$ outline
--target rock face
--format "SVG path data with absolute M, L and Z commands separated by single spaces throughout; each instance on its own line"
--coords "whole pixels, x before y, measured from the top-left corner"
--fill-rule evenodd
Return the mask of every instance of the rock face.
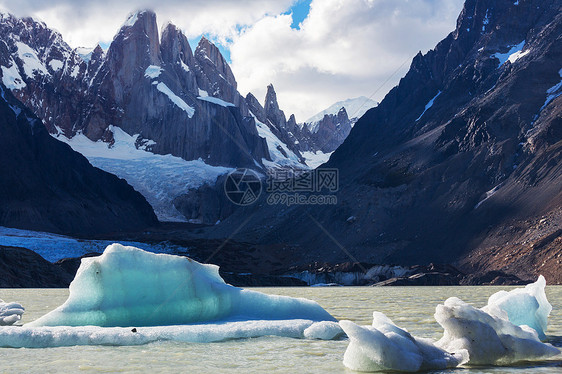
M 274 243 L 282 234 L 285 241 L 311 250 L 303 255 L 303 260 L 347 261 L 346 250 L 359 261 L 404 264 L 460 261 L 463 268 L 484 273 L 504 265 L 505 271 L 525 279 L 549 268 L 551 279 L 561 282 L 558 267 L 559 237 L 550 239 L 542 248 L 550 248 L 550 252 L 544 254 L 527 246 L 554 233 L 562 224 L 561 215 L 557 213 L 562 205 L 562 135 L 561 131 L 562 83 L 562 1 L 467 0 L 458 21 L 457 28 L 427 54 L 415 57 L 407 74 L 376 108 L 370 110 L 358 121 L 348 137 L 332 156 L 327 166 L 340 169 L 340 187 L 337 206 L 310 206 L 259 210 L 246 231 L 275 223 L 257 241 Z M 551 228 L 540 233 L 532 227 L 542 219 L 547 219 Z M 501 250 L 515 239 L 524 246 Z M 495 265 L 486 261 L 497 252 Z M 353 223 L 346 224 L 347 217 L 357 217 Z M 320 223 L 317 230 L 310 217 Z
M 168 24 L 159 38 L 155 14 L 150 11 L 142 11 L 130 16 L 114 38 L 106 54 L 98 47 L 86 56 L 79 55 L 78 50 L 72 50 L 57 33 L 30 19 L 19 19 L 7 14 L 2 15 L 0 54 L 3 81 L 23 103 L 30 107 L 44 122 L 51 133 L 61 132 L 69 138 L 80 132 L 92 140 L 113 141 L 109 125 L 118 126 L 131 135 L 141 134 L 138 138 L 139 145 L 150 144 L 149 150 L 155 153 L 170 154 L 189 160 L 201 158 L 211 165 L 234 166 L 252 166 L 270 158 L 265 140 L 259 137 L 253 118 L 249 116 L 245 101 L 238 92 L 233 74 L 217 47 L 203 38 L 193 54 L 184 34 L 173 25 Z
M 67 145 L 58 141 L 51 137 L 39 119 L 12 96 L 12 94 L 0 83 L 0 127 L 2 135 L 0 141 L 0 226 L 4 226 L 69 234 L 93 234 L 114 232 L 126 230 L 138 230 L 157 223 L 153 210 L 143 197 L 123 180 L 94 167 L 81 155 L 73 150 Z

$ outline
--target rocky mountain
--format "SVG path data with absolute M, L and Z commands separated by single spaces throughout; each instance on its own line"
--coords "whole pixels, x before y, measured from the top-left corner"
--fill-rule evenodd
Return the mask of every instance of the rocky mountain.
M 336 262 L 349 261 L 349 256 L 359 261 L 407 264 L 435 262 L 455 263 L 472 272 L 483 273 L 500 269 L 525 279 L 542 272 L 553 282 L 562 282 L 559 270 L 562 217 L 562 115 L 562 1 L 519 0 L 467 0 L 454 30 L 432 50 L 415 57 L 407 74 L 376 108 L 370 110 L 358 121 L 345 141 L 333 154 L 326 166 L 338 169 L 340 182 L 336 205 L 276 206 L 256 206 L 252 216 L 235 239 L 303 248 L 301 257 L 297 261 L 305 263 L 318 260 Z M 206 235 L 221 236 L 242 219 L 235 214 Z
M 338 148 L 349 134 L 353 126 L 362 115 L 369 109 L 377 105 L 377 103 L 365 97 L 361 97 L 338 102 L 303 123 L 298 123 L 293 113 L 287 120 L 284 112 L 279 106 L 276 93 L 273 85 L 268 85 L 264 107 L 251 92 L 246 97 L 246 102 L 252 115 L 256 118 L 259 129 L 267 128 L 273 136 L 263 136 L 267 139 L 273 138 L 277 141 L 268 141 L 268 143 L 276 143 L 275 148 L 282 154 L 276 156 L 273 150 L 271 159 L 279 159 L 280 156 L 304 163 L 310 168 L 314 168 L 327 161 L 332 152 Z M 348 118 L 348 109 L 352 111 L 354 117 Z
M 157 223 L 153 210 L 143 197 L 122 179 L 91 166 L 87 160 L 68 146 L 51 137 L 39 119 L 16 99 L 7 88 L 0 83 L 0 127 L 2 135 L 0 139 L 0 217 L 0 226 L 86 235 L 123 231 L 140 230 Z
M 20 19 L 8 14 L 0 14 L 0 71 L 3 83 L 42 120 L 50 133 L 88 157 L 92 164 L 126 179 L 147 198 L 161 220 L 179 220 L 194 219 L 191 213 L 186 216 L 174 205 L 175 197 L 202 186 L 214 186 L 219 175 L 227 173 L 235 167 L 250 167 L 264 170 L 268 166 L 288 165 L 299 168 L 306 168 L 302 158 L 277 152 L 278 146 L 287 148 L 283 142 L 275 139 L 279 144 L 271 144 L 270 131 L 264 126 L 262 132 L 249 112 L 246 101 L 237 90 L 237 83 L 230 68 L 216 46 L 203 37 L 193 53 L 184 34 L 172 24 L 166 25 L 159 36 L 155 15 L 152 11 L 140 11 L 130 16 L 119 30 L 106 53 L 98 46 L 90 51 L 81 48 L 71 49 L 59 34 L 42 23 L 29 18 Z

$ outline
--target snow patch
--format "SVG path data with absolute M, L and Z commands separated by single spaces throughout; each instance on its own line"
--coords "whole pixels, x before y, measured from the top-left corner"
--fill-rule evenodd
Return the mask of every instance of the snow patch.
M 147 78 L 151 79 L 155 79 L 158 77 L 159 77 L 163 70 L 161 67 L 153 65 L 151 65 L 146 68 L 144 76 Z
M 183 110 L 187 113 L 189 118 L 192 118 L 195 113 L 195 109 L 187 104 L 187 103 L 178 96 L 171 91 L 165 83 L 159 82 L 156 86 L 158 90 L 164 94 L 178 107 Z
M 76 78 L 78 76 L 80 69 L 79 65 L 75 65 L 70 75 L 72 78 Z
M 480 206 L 487 200 L 493 196 L 502 186 L 504 184 L 499 184 L 490 190 L 486 192 L 484 199 L 477 203 L 477 205 L 473 208 L 476 209 Z
M 417 123 L 420 120 L 427 110 L 429 110 L 433 105 L 435 101 L 440 95 L 443 92 L 439 90 L 437 94 L 425 105 L 425 109 L 424 110 L 416 120 Z
M 197 98 L 200 100 L 205 101 L 218 105 L 225 107 L 235 107 L 235 105 L 233 103 L 227 102 L 218 98 L 213 97 L 209 96 L 201 96 Z
M 81 47 L 77 47 L 75 50 L 76 54 L 81 57 L 84 62 L 89 63 L 91 59 L 94 48 Z
M 45 75 L 49 75 L 49 74 L 46 68 L 42 63 L 34 50 L 26 44 L 21 41 L 16 42 L 17 52 L 20 59 L 23 63 L 24 74 L 28 77 L 33 78 L 36 72 Z
M 64 65 L 62 61 L 54 59 L 49 62 L 49 65 L 53 71 L 57 71 L 63 68 Z
M 306 168 L 306 166 L 301 163 L 295 153 L 290 150 L 270 129 L 267 125 L 259 121 L 254 117 L 259 137 L 265 138 L 267 143 L 271 161 L 264 159 L 262 161 L 264 165 L 269 168 L 275 168 L 285 166 L 291 167 Z M 283 150 L 287 156 L 286 158 L 281 150 Z
M 137 22 L 138 18 L 139 12 L 135 12 L 135 13 L 130 14 L 127 19 L 123 24 L 121 27 L 121 28 L 126 27 L 131 27 Z
M 314 152 L 310 151 L 306 151 L 301 153 L 304 158 L 306 163 L 311 169 L 315 169 L 328 161 L 333 152 L 326 153 L 319 151 Z
M 510 46 L 509 52 L 503 53 L 496 53 L 490 56 L 499 60 L 498 68 L 502 66 L 505 62 L 509 61 L 512 63 L 523 57 L 531 51 L 529 50 L 522 52 L 522 50 L 525 45 L 525 39 L 517 45 Z
M 1 66 L 2 74 L 2 82 L 8 89 L 13 90 L 19 90 L 27 86 L 26 84 L 21 76 L 15 63 L 11 60 L 12 64 L 10 67 Z
M 189 72 L 190 70 L 189 66 L 185 64 L 181 59 L 180 61 L 181 67 L 182 67 L 184 71 Z
M 559 83 L 550 88 L 546 91 L 547 97 L 544 104 L 543 105 L 540 109 L 539 112 L 541 112 L 548 104 L 561 95 L 562 95 L 562 81 L 559 82 Z M 562 78 L 562 69 L 560 69 L 559 72 L 560 77 Z

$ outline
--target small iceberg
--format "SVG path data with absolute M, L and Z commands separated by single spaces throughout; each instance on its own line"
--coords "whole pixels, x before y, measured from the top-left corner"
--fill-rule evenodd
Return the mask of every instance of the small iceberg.
M 18 303 L 12 302 L 6 303 L 0 299 L 0 326 L 7 326 L 12 325 L 17 322 L 20 321 L 25 310 L 23 306 Z
M 444 337 L 436 343 L 441 348 L 451 352 L 465 350 L 469 353 L 469 365 L 509 365 L 517 362 L 543 360 L 561 354 L 560 350 L 551 345 L 541 342 L 537 332 L 526 325 L 516 326 L 508 320 L 491 315 L 482 310 L 473 307 L 456 298 L 449 298 L 444 304 L 437 307 L 434 319 L 444 328 Z
M 340 325 L 351 341 L 344 355 L 343 363 L 347 368 L 357 371 L 370 372 L 388 370 L 407 372 L 416 372 L 422 370 L 432 370 L 452 368 L 464 363 L 467 359 L 466 351 L 460 350 L 458 354 L 451 354 L 433 344 L 430 339 L 417 338 L 397 326 L 387 317 L 383 313 L 373 312 L 373 326 L 360 326 L 350 321 L 340 321 Z
M 546 334 L 548 317 L 553 308 L 548 301 L 545 292 L 546 280 L 541 274 L 537 281 L 522 288 L 518 288 L 508 292 L 503 290 L 494 294 L 489 298 L 488 303 L 482 310 L 494 316 L 505 319 L 518 326 L 525 325 L 535 330 L 541 340 L 545 340 Z
M 548 316 L 552 308 L 546 297 L 545 290 L 546 281 L 541 275 L 538 280 L 522 289 L 516 289 L 509 292 L 501 291 L 489 297 L 488 305 L 480 310 L 454 297 L 447 299 L 443 305 L 438 305 L 434 317 L 444 330 L 444 336 L 437 342 L 413 336 L 397 326 L 382 313 L 374 312 L 372 326 L 359 326 L 349 321 L 340 321 L 340 325 L 351 341 L 345 353 L 343 363 L 347 368 L 358 371 L 376 371 L 387 370 L 407 372 L 444 369 L 464 365 L 510 365 L 518 362 L 544 360 L 558 355 L 562 352 L 552 345 L 541 342 L 541 337 L 545 337 Z

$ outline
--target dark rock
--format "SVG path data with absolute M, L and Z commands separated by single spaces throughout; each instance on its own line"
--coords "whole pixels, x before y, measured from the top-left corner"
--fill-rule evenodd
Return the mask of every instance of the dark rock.
M 0 246 L 0 276 L 0 288 L 64 288 L 68 286 L 72 280 L 74 275 L 49 262 L 33 251 L 23 248 Z
M 525 285 L 533 282 L 523 280 L 516 276 L 512 274 L 507 274 L 501 271 L 491 271 L 483 274 L 471 274 L 466 276 L 461 280 L 460 284 L 463 285 Z
M 0 127 L 2 135 L 0 139 L 0 217 L 0 225 L 11 227 L 44 231 L 85 235 L 94 233 L 139 230 L 158 223 L 151 207 L 142 196 L 123 180 L 94 167 L 81 155 L 73 150 L 67 145 L 51 137 L 39 119 L 13 97 L 4 86 L 0 84 Z

